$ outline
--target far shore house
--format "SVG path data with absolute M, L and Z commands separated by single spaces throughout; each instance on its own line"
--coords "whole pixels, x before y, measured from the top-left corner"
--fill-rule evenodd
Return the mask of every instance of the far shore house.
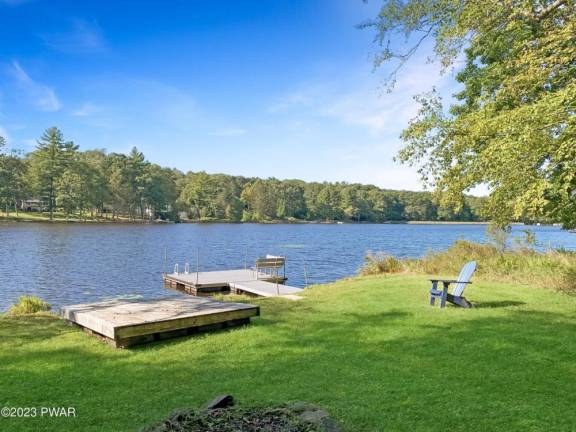
M 23 199 L 25 200 L 20 200 L 19 206 L 20 210 L 25 211 L 37 211 L 39 212 L 44 211 L 47 209 L 47 205 L 45 201 L 38 199 Z

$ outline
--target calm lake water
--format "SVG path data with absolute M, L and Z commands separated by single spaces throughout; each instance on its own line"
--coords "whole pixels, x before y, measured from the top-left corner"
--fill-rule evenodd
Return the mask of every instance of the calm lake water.
M 309 283 L 322 283 L 355 274 L 368 251 L 382 251 L 400 257 L 419 257 L 429 251 L 447 249 L 457 238 L 485 242 L 485 225 L 386 225 L 370 224 L 352 225 L 284 224 L 280 225 L 232 224 L 121 225 L 0 223 L 0 310 L 5 310 L 22 294 L 38 295 L 55 306 L 125 296 L 140 296 L 147 298 L 177 294 L 164 288 L 160 276 L 164 268 L 164 249 L 167 248 L 168 264 L 167 269 L 172 269 L 174 264 L 189 262 L 191 269 L 195 269 L 198 251 L 201 270 L 243 268 L 246 257 L 250 266 L 258 256 L 269 254 L 287 256 L 287 276 L 291 285 L 304 286 L 304 269 L 306 265 Z M 528 227 L 535 233 L 541 248 L 558 247 L 576 250 L 576 234 L 569 234 L 556 226 Z M 519 235 L 527 227 L 514 226 L 513 235 Z

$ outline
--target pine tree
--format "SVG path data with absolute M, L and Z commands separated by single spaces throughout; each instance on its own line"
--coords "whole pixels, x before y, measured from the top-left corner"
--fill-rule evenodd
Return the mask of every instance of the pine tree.
M 30 156 L 30 162 L 31 176 L 33 180 L 34 188 L 38 193 L 40 197 L 47 200 L 50 220 L 53 220 L 53 213 L 56 206 L 56 184 L 66 169 L 72 165 L 74 161 L 74 155 L 78 148 L 73 142 L 66 142 L 62 133 L 57 127 L 52 127 L 46 130 L 38 142 L 36 149 Z

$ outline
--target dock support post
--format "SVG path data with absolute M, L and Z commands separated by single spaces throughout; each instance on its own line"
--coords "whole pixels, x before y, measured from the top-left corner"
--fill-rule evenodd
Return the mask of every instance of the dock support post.
M 163 273 L 166 274 L 167 272 L 167 247 L 165 247 L 164 250 L 164 258 Z
M 197 248 L 196 265 L 197 270 L 196 273 L 196 285 L 198 285 L 199 277 L 199 248 Z

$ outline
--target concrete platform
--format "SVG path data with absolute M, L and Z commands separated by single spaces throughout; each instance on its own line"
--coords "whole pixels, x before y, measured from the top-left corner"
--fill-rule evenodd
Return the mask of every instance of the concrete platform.
M 259 306 L 241 303 L 221 302 L 206 298 L 192 297 L 184 298 L 167 298 L 152 300 L 116 300 L 94 303 L 81 304 L 66 306 L 61 309 L 61 316 L 65 319 L 84 328 L 88 332 L 101 337 L 116 347 L 124 347 L 173 337 L 249 323 L 250 317 L 259 316 Z

